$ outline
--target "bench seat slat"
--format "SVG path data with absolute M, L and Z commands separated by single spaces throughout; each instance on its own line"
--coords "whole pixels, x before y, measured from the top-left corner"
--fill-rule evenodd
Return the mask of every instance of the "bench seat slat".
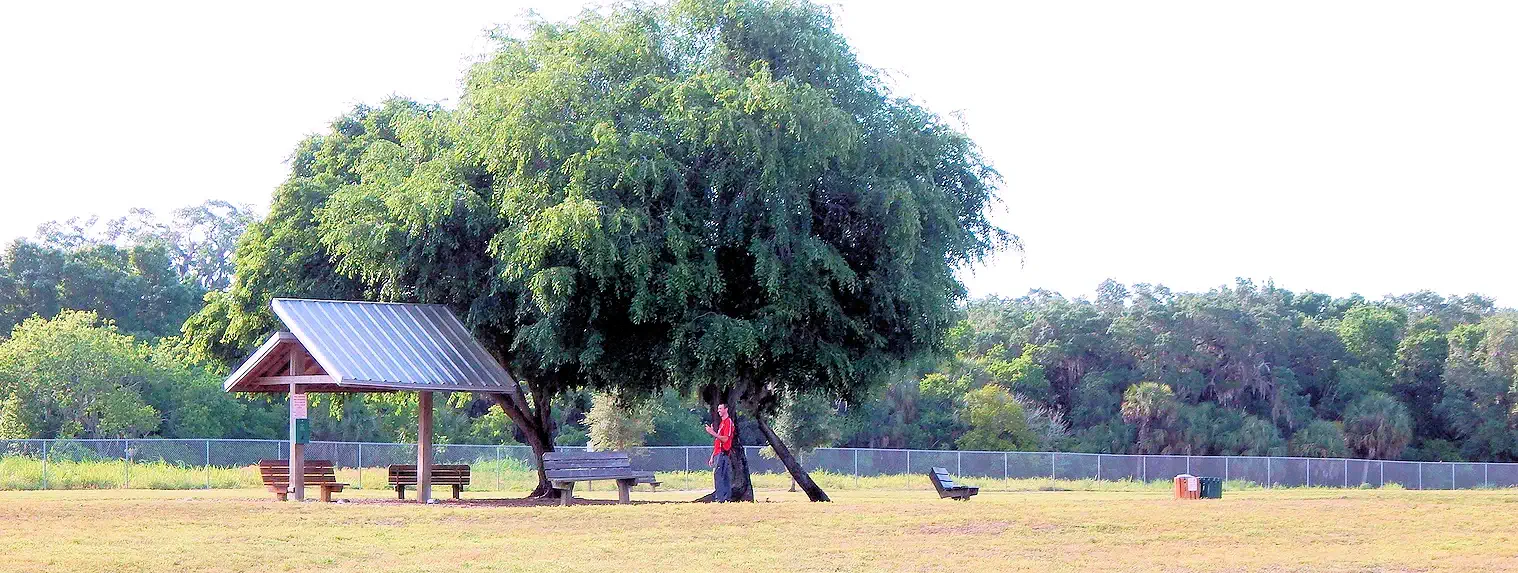
M 637 471 L 629 469 L 613 470 L 601 470 L 557 470 L 545 472 L 545 477 L 551 481 L 585 481 L 619 479 L 637 479 L 654 477 L 653 472 Z
M 558 469 L 593 468 L 622 467 L 629 467 L 630 461 L 626 459 L 595 459 L 591 460 L 544 460 L 544 468 L 549 470 Z
M 624 459 L 628 459 L 627 454 L 622 451 L 549 451 L 543 455 L 543 462 L 558 461 L 565 461 L 565 459 Z

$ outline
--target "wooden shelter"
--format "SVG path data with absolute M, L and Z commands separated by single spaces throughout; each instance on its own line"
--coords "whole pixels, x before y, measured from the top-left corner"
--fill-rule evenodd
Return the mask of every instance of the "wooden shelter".
M 508 374 L 446 307 L 439 305 L 291 299 L 274 299 L 270 306 L 289 331 L 276 332 L 227 379 L 223 388 L 229 392 L 272 392 L 289 394 L 291 411 L 290 438 L 291 491 L 297 500 L 305 498 L 300 468 L 304 467 L 304 443 L 310 438 L 305 423 L 306 393 L 416 391 L 419 396 L 419 412 L 417 498 L 424 503 L 431 499 L 431 472 L 422 469 L 432 467 L 432 438 L 433 392 L 505 392 L 514 387 Z

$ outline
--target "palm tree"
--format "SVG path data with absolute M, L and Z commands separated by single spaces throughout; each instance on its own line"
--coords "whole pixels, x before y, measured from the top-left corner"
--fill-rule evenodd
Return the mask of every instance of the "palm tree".
M 1124 420 L 1139 425 L 1139 448 L 1142 453 L 1155 453 L 1155 438 L 1152 434 L 1151 429 L 1164 429 L 1175 421 L 1178 409 L 1173 390 L 1167 385 L 1154 382 L 1141 382 L 1130 387 L 1125 391 L 1121 409 Z
M 1412 420 L 1406 406 L 1385 393 L 1373 392 L 1351 404 L 1344 414 L 1344 433 L 1348 444 L 1357 454 L 1370 459 L 1389 459 L 1397 457 L 1412 439 Z

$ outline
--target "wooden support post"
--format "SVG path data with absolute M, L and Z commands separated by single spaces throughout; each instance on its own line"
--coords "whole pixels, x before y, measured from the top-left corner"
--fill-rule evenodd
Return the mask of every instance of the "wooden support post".
M 561 489 L 560 506 L 568 506 L 573 504 L 573 498 L 574 482 L 566 482 Z
M 289 486 L 295 500 L 304 501 L 304 450 L 305 444 L 297 441 L 297 420 L 305 417 L 303 412 L 297 411 L 296 404 L 305 400 L 305 393 L 297 384 L 290 384 L 291 415 L 289 428 L 290 436 L 289 475 Z
M 432 498 L 431 486 L 432 479 L 431 472 L 433 457 L 432 447 L 433 431 L 433 397 L 431 391 L 421 391 L 419 395 L 419 428 L 417 472 L 417 497 L 419 502 L 428 503 Z
M 636 481 L 634 480 L 627 479 L 617 480 L 619 501 L 620 504 L 626 504 L 630 503 L 630 490 Z

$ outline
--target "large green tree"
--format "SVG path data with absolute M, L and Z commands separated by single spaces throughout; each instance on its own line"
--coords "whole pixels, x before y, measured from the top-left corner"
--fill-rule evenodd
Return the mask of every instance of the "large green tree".
M 858 399 L 906 359 L 935 350 L 966 291 L 953 274 L 1009 238 L 984 218 L 997 178 L 969 139 L 928 111 L 890 93 L 854 57 L 825 10 L 809 3 L 685 1 L 666 6 L 631 6 L 587 14 L 567 23 L 537 22 L 524 38 L 502 36 L 499 51 L 471 69 L 459 110 L 414 116 L 395 130 L 397 138 L 370 146 L 356 163 L 357 184 L 341 186 L 317 212 L 322 243 L 340 272 L 377 288 L 383 298 L 450 303 L 532 388 L 532 408 L 518 391 L 497 396 L 504 410 L 529 427 L 555 393 L 582 386 L 648 394 L 670 385 L 701 393 L 711 407 L 726 401 L 740 417 L 749 417 L 811 498 L 826 499 L 769 424 L 785 394 L 806 391 L 830 399 Z M 736 497 L 753 498 L 742 448 L 733 453 Z

